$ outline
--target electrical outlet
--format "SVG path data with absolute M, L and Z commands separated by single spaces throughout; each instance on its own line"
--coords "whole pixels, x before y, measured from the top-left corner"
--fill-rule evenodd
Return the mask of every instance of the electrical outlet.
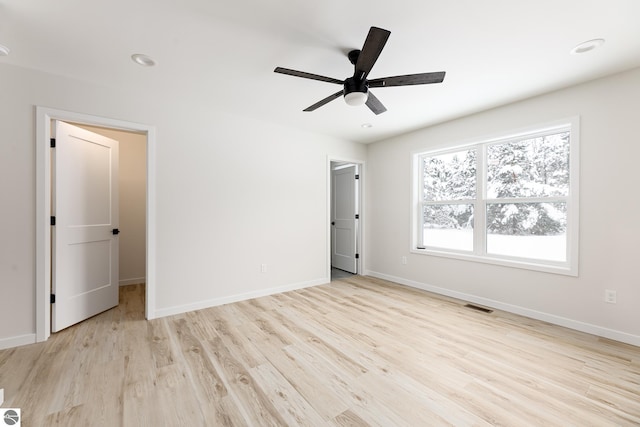
M 401 261 L 402 264 L 405 265 L 407 264 L 407 258 L 406 256 L 402 256 Z
M 261 263 L 261 271 L 262 273 L 266 273 L 267 271 L 267 264 L 263 263 L 262 265 Z
M 605 302 L 607 303 L 616 304 L 617 300 L 617 293 L 615 290 L 611 290 L 607 289 L 606 291 L 605 289 Z
M 2 389 L 4 388 L 0 389 L 0 407 L 4 402 L 4 389 Z

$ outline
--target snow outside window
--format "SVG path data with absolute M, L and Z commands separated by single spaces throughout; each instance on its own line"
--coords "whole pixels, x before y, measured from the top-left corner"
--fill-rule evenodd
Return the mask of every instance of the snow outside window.
M 576 117 L 567 123 L 503 138 L 498 138 L 444 151 L 420 153 L 414 156 L 414 167 L 416 174 L 416 213 L 413 252 L 453 257 L 573 275 L 577 275 L 578 122 Z

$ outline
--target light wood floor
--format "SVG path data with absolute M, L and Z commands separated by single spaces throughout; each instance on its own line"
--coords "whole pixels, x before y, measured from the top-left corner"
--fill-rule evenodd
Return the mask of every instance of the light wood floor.
M 461 302 L 374 279 L 357 276 L 330 284 L 150 321 L 143 320 L 143 286 L 137 285 L 122 288 L 120 306 L 53 336 L 45 343 L 0 351 L 0 387 L 5 387 L 5 407 L 21 407 L 24 426 L 216 426 L 239 425 L 271 426 L 294 425 L 321 426 L 437 426 L 441 425 L 580 426 L 640 425 L 640 349 L 503 312 L 487 314 L 464 308 Z

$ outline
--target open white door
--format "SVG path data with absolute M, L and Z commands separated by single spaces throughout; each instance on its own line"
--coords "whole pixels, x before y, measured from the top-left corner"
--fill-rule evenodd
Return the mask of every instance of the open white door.
M 52 228 L 52 292 L 55 296 L 55 301 L 52 305 L 52 332 L 56 332 L 118 305 L 118 169 L 119 147 L 116 141 L 60 121 L 55 121 L 55 146 L 52 159 L 52 214 L 55 218 L 55 224 Z
M 357 165 L 351 165 L 337 169 L 332 169 L 332 237 L 331 266 L 352 273 L 357 274 L 357 202 Z

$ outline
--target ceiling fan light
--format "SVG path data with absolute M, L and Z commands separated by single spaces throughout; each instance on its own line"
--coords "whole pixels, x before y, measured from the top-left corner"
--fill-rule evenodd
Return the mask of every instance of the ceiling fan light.
M 367 102 L 368 96 L 368 92 L 352 92 L 345 94 L 344 97 L 346 103 L 351 106 L 359 106 L 363 105 Z

